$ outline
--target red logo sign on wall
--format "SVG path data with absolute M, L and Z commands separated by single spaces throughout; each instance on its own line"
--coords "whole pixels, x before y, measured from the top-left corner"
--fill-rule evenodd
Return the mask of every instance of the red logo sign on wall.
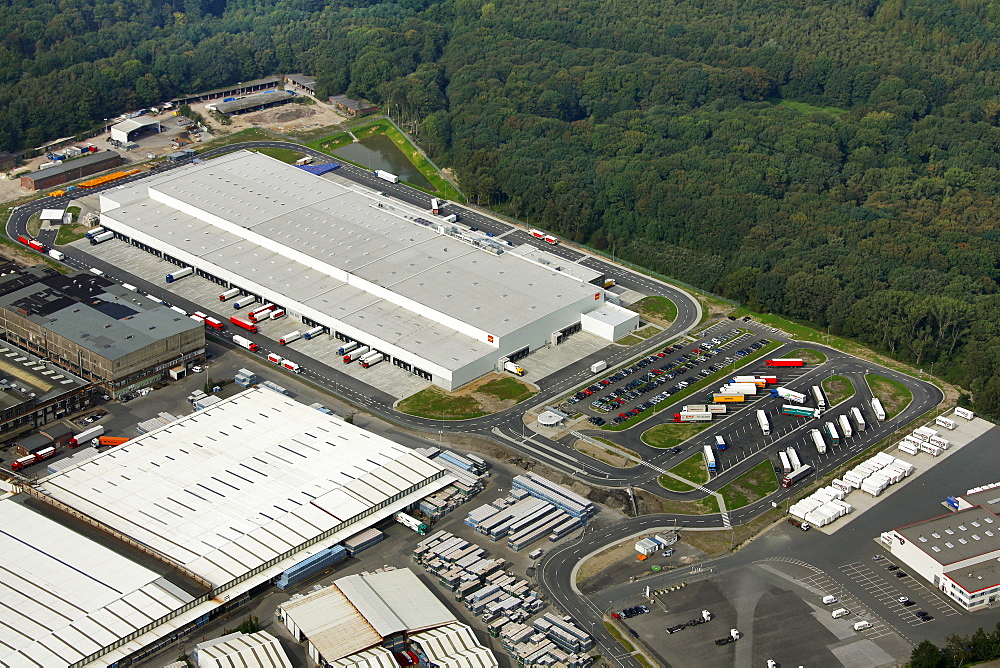
M 488 341 L 489 343 L 493 343 L 494 341 L 494 336 L 492 335 L 488 335 Z
M 599 300 L 600 298 L 600 293 L 595 293 L 595 297 L 594 298 L 595 300 Z

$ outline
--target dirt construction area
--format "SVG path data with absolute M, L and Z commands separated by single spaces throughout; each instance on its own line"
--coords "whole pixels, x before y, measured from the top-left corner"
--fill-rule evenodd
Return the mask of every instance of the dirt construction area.
M 344 121 L 345 117 L 335 111 L 333 107 L 320 101 L 307 105 L 290 102 L 290 103 L 260 111 L 231 116 L 232 124 L 220 128 L 219 124 L 205 108 L 204 103 L 192 105 L 192 109 L 206 117 L 217 132 L 226 134 L 250 128 L 263 128 L 282 133 L 295 133 L 338 124 Z M 218 100 L 208 101 L 208 104 L 218 103 Z

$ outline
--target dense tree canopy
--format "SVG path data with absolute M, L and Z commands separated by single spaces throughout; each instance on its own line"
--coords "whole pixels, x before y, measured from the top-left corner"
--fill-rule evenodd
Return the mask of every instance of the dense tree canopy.
M 162 3 L 97 0 L 15 0 L 0 8 L 6 34 L 0 37 L 0 148 L 28 147 L 86 130 L 102 119 L 179 94 L 279 72 L 305 71 L 317 76 L 321 93 L 345 93 L 375 99 L 418 131 L 421 143 L 437 161 L 455 166 L 464 191 L 474 200 L 759 309 L 793 316 L 850 336 L 925 368 L 931 365 L 971 391 L 977 408 L 1000 416 L 1000 323 L 997 319 L 1000 179 L 1000 45 L 997 7 L 979 0 L 830 0 L 751 0 L 737 4 L 697 0 L 556 2 L 552 0 L 353 0 L 329 4 L 316 0 L 174 0 Z

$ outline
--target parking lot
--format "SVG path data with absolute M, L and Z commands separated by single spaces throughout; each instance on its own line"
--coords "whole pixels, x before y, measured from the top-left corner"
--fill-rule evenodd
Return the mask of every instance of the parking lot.
M 891 663 L 901 643 L 888 626 L 847 595 L 835 604 L 821 603 L 830 583 L 813 579 L 823 575 L 791 563 L 751 565 L 710 579 L 691 582 L 685 587 L 653 596 L 652 602 L 640 594 L 624 600 L 609 601 L 609 612 L 621 612 L 622 608 L 645 604 L 651 612 L 620 620 L 621 627 L 632 632 L 667 664 L 676 666 L 711 667 L 722 665 L 765 666 L 769 658 L 782 666 L 867 666 Z M 834 619 L 831 613 L 837 607 L 853 608 L 851 615 Z M 730 636 L 731 628 L 739 631 L 740 639 L 718 646 L 716 641 Z M 871 628 L 855 632 L 853 625 L 861 619 L 872 621 Z M 711 621 L 690 625 L 701 617 L 703 609 L 710 613 Z
M 634 418 L 692 384 L 723 370 L 729 365 L 771 341 L 767 339 L 757 339 L 749 332 L 733 327 L 729 331 L 716 334 L 713 338 L 690 344 L 679 343 L 667 347 L 656 353 L 639 359 L 567 398 L 566 403 L 587 414 L 590 423 L 599 426 L 607 423 L 620 424 Z M 674 381 L 676 382 L 649 397 L 643 397 Z

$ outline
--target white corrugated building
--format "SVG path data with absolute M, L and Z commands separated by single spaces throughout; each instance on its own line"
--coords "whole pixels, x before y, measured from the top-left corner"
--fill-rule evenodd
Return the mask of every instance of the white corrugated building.
M 276 638 L 264 631 L 249 634 L 235 633 L 198 644 L 192 652 L 193 660 L 198 668 L 293 668 L 287 655 Z
M 317 176 L 258 153 L 240 151 L 200 164 L 194 164 L 144 179 L 131 186 L 101 192 L 101 224 L 141 249 L 284 308 L 290 316 L 302 318 L 384 353 L 399 366 L 451 390 L 496 369 L 500 361 L 552 343 L 581 328 L 581 316 L 604 305 L 603 274 L 579 264 L 567 271 L 502 250 L 505 246 L 459 239 L 440 218 L 394 199 L 389 207 L 379 195 Z M 597 329 L 617 335 L 615 326 Z
M 294 598 L 278 607 L 277 616 L 298 641 L 305 641 L 309 657 L 319 665 L 329 664 L 339 668 L 390 667 L 396 665 L 391 651 L 422 650 L 427 658 L 443 667 L 460 666 L 492 668 L 498 665 L 491 651 L 479 645 L 469 628 L 461 624 L 421 581 L 408 568 L 348 576 L 337 580 L 330 586 L 310 594 Z M 475 657 L 471 663 L 461 662 Z M 414 640 L 420 646 L 413 648 Z
M 168 634 L 218 610 L 221 605 L 273 579 L 298 562 L 389 517 L 454 481 L 443 469 L 409 449 L 276 393 L 254 388 L 241 393 L 41 480 L 32 493 L 143 549 L 200 587 L 195 595 L 175 597 L 133 628 L 121 626 L 122 633 L 94 633 L 97 642 L 76 642 L 73 648 L 85 658 L 107 664 L 131 655 Z M 104 579 L 108 569 L 99 562 L 80 570 L 84 578 Z M 138 634 L 134 630 L 155 622 L 150 630 Z M 0 592 L 0 606 L 10 593 Z

